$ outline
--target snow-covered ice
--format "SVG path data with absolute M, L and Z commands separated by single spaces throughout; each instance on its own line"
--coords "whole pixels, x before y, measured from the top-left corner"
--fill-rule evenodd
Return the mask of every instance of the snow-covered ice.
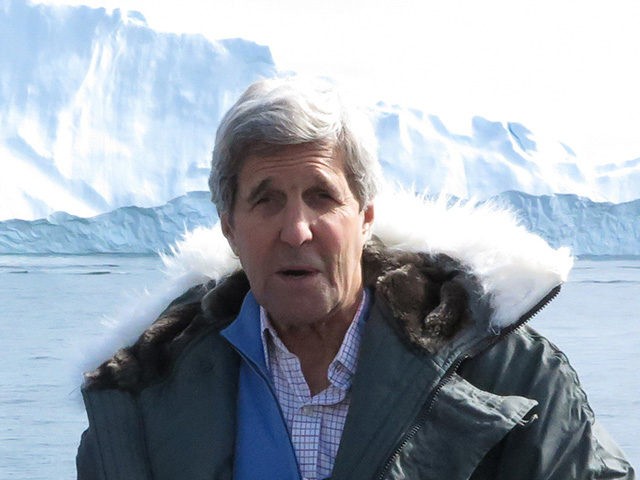
M 23 0 L 0 0 L 0 222 L 0 252 L 145 252 L 162 250 L 188 227 L 212 220 L 213 210 L 202 193 L 187 193 L 206 189 L 211 148 L 219 118 L 248 84 L 259 78 L 279 73 L 267 47 L 236 38 L 212 42 L 202 36 L 161 33 L 150 29 L 140 13 L 78 7 L 33 5 Z M 640 157 L 592 167 L 580 161 L 569 145 L 537 136 L 521 123 L 473 117 L 464 133 L 448 125 L 438 115 L 382 102 L 367 107 L 376 129 L 385 178 L 420 191 L 482 201 L 496 196 L 517 209 L 524 224 L 546 236 L 553 243 L 571 245 L 577 253 L 604 254 L 639 254 Z
M 210 201 L 208 192 L 201 191 L 182 196 L 156 208 L 125 207 L 91 218 L 82 218 L 64 213 L 55 213 L 47 218 L 34 221 L 16 220 L 0 222 L 0 253 L 23 254 L 32 253 L 43 254 L 52 253 L 75 254 L 112 253 L 130 253 L 149 254 L 167 251 L 186 232 L 200 226 L 212 226 L 217 220 L 214 206 Z M 601 203 L 573 195 L 534 196 L 518 192 L 505 192 L 489 200 L 513 211 L 522 224 L 530 230 L 539 234 L 555 247 L 568 246 L 575 255 L 640 255 L 640 200 L 621 204 Z

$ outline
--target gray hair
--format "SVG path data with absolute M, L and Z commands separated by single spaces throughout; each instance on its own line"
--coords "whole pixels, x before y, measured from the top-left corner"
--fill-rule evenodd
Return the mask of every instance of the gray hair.
M 346 177 L 353 193 L 362 209 L 371 202 L 376 193 L 380 167 L 377 158 L 377 144 L 371 123 L 363 113 L 345 103 L 333 85 L 325 81 L 316 80 L 312 81 L 292 77 L 260 80 L 252 84 L 224 116 L 217 131 L 209 180 L 211 198 L 220 214 L 232 212 L 237 188 L 237 179 L 244 160 L 253 153 L 272 153 L 281 147 L 306 143 L 334 147 L 344 155 Z

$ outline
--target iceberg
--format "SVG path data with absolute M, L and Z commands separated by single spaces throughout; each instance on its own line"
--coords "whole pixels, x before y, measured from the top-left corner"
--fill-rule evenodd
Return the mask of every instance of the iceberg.
M 122 207 L 108 213 L 89 218 L 83 218 L 63 212 L 56 212 L 46 218 L 33 221 L 19 220 L 11 220 L 0 222 L 0 254 L 99 254 L 106 253 L 129 254 L 155 254 L 166 251 L 172 245 L 186 232 L 198 226 L 210 226 L 218 219 L 208 192 L 193 192 L 175 199 L 160 207 L 148 208 L 134 206 Z
M 210 154 L 216 126 L 221 116 L 247 85 L 261 77 L 274 75 L 276 71 L 269 48 L 239 39 L 230 39 L 212 42 L 199 35 L 180 35 L 157 32 L 149 28 L 140 13 L 65 6 L 32 5 L 24 0 L 2 0 L 0 11 L 0 205 L 0 219 L 38 219 L 60 210 L 86 218 L 129 205 L 145 207 L 159 205 L 188 192 L 205 188 Z
M 608 202 L 595 202 L 590 199 L 571 194 L 534 196 L 519 192 L 512 191 L 502 193 L 491 200 L 498 204 L 506 206 L 515 211 L 523 226 L 543 237 L 554 247 L 568 246 L 576 256 L 640 256 L 640 200 L 616 204 Z
M 199 35 L 179 35 L 153 31 L 138 12 L 66 6 L 36 5 L 23 0 L 0 0 L 0 173 L 0 253 L 154 253 L 165 250 L 187 230 L 216 222 L 215 211 L 206 193 L 210 154 L 217 125 L 222 115 L 247 85 L 259 78 L 279 74 L 268 47 L 240 39 L 211 41 Z M 466 132 L 455 131 L 435 114 L 382 101 L 368 108 L 379 142 L 379 154 L 386 179 L 416 191 L 479 201 L 495 201 L 516 211 L 524 225 L 545 237 L 553 246 L 568 245 L 579 255 L 639 255 L 640 158 L 594 166 L 584 165 L 569 145 L 540 137 L 520 123 L 472 117 Z
M 153 31 L 140 13 L 80 7 L 29 4 L 26 0 L 0 0 L 0 144 L 0 220 L 45 218 L 59 210 L 85 219 L 131 205 L 146 207 L 161 205 L 188 192 L 206 189 L 211 147 L 220 117 L 248 84 L 259 78 L 279 74 L 268 47 L 240 39 L 211 41 L 200 35 L 179 35 Z M 418 190 L 483 200 L 506 191 L 519 191 L 534 195 L 574 194 L 597 201 L 626 202 L 640 198 L 640 158 L 594 167 L 585 166 L 568 145 L 537 136 L 520 123 L 473 117 L 466 132 L 455 131 L 435 114 L 382 102 L 368 107 L 379 139 L 379 151 L 386 177 Z
M 217 222 L 217 216 L 208 192 L 198 191 L 177 198 L 160 207 L 146 208 L 132 206 L 119 208 L 111 212 L 90 218 L 83 218 L 60 212 L 51 215 L 47 218 L 33 221 L 15 220 L 0 222 L 0 254 L 150 254 L 165 253 L 187 232 L 201 226 L 209 227 Z M 524 227 L 540 235 L 554 247 L 567 246 L 577 256 L 640 256 L 640 200 L 619 204 L 596 202 L 574 195 L 554 195 L 536 196 L 512 191 L 503 193 L 487 200 L 499 206 L 513 211 Z

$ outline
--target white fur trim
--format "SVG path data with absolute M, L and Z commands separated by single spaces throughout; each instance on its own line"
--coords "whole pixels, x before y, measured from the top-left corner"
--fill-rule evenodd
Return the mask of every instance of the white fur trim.
M 106 330 L 104 334 L 94 342 L 79 347 L 75 366 L 80 367 L 79 371 L 75 367 L 72 374 L 76 383 L 83 373 L 95 369 L 105 360 L 109 358 L 120 348 L 133 344 L 149 325 L 158 317 L 171 301 L 193 286 L 204 283 L 212 279 L 219 279 L 239 268 L 240 263 L 231 250 L 223 235 L 219 223 L 210 228 L 199 227 L 184 234 L 182 239 L 172 246 L 170 255 L 160 255 L 164 265 L 164 281 L 154 287 L 153 293 L 146 290 L 131 298 L 131 303 L 123 306 L 122 311 L 116 312 L 102 321 Z
M 470 202 L 448 205 L 444 199 L 430 200 L 406 191 L 396 190 L 391 193 L 382 193 L 376 200 L 373 233 L 391 247 L 428 253 L 444 253 L 462 263 L 480 279 L 484 294 L 488 295 L 494 312 L 490 328 L 501 328 L 515 321 L 534 306 L 556 286 L 565 281 L 574 261 L 567 248 L 553 249 L 544 240 L 519 225 L 513 213 L 491 204 L 475 205 Z M 166 282 L 151 294 L 146 293 L 125 313 L 108 322 L 110 331 L 81 363 L 83 371 L 92 370 L 119 348 L 133 343 L 137 338 L 173 299 L 192 286 L 225 276 L 240 267 L 218 225 L 210 228 L 197 228 L 184 236 L 171 250 L 171 254 L 162 256 L 166 272 Z
M 376 214 L 373 232 L 388 246 L 413 251 L 446 254 L 462 263 L 480 280 L 484 294 L 490 295 L 490 301 L 494 312 L 490 327 L 501 328 L 515 321 L 534 306 L 555 287 L 566 281 L 574 260 L 567 248 L 553 249 L 540 237 L 528 231 L 519 224 L 513 212 L 489 203 L 478 206 L 470 201 L 448 205 L 445 199 L 430 200 L 406 191 L 397 190 L 392 193 L 382 193 L 376 201 Z
M 234 254 L 222 232 L 219 221 L 215 226 L 208 228 L 200 227 L 185 233 L 182 239 L 172 246 L 170 255 L 161 255 L 165 268 L 165 272 L 168 278 L 175 279 L 184 285 L 184 291 L 191 286 L 213 279 L 217 280 L 240 268 L 239 260 Z

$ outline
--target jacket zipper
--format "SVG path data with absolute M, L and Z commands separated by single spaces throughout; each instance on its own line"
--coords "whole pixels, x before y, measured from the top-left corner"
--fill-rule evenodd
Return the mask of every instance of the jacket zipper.
M 449 368 L 431 394 L 411 426 L 406 432 L 403 439 L 388 458 L 376 479 L 383 480 L 394 460 L 405 447 L 421 429 L 433 407 L 442 388 L 450 382 L 453 376 L 463 362 L 467 359 L 478 354 L 484 350 L 497 343 L 527 323 L 551 302 L 559 293 L 561 289 L 561 284 L 552 289 L 549 293 L 532 308 L 515 322 L 501 331 L 499 335 L 488 344 L 476 349 L 473 353 L 469 352 L 460 355 Z

